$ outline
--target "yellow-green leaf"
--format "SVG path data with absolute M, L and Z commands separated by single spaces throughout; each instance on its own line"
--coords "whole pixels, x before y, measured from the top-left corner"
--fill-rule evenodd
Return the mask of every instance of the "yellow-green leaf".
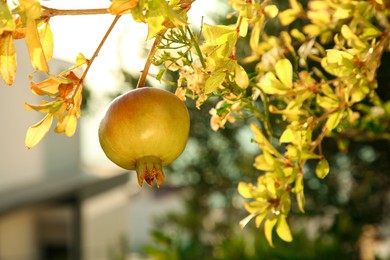
M 47 63 L 47 59 L 44 52 L 40 39 L 36 24 L 36 21 L 33 19 L 29 19 L 27 20 L 26 31 L 26 43 L 28 48 L 30 59 L 31 64 L 32 64 L 34 69 L 37 70 L 44 72 L 48 72 L 49 68 Z
M 10 32 L 16 29 L 16 25 L 14 21 L 10 10 L 6 2 L 2 1 L 0 1 L 0 17 L 2 18 L 0 21 L 0 36 L 4 31 L 8 31 Z
M 33 147 L 40 142 L 45 135 L 46 135 L 50 128 L 53 120 L 53 115 L 51 114 L 47 114 L 41 121 L 34 125 L 29 128 L 26 135 L 25 142 L 26 147 L 29 149 Z
M 64 133 L 69 137 L 73 136 L 76 130 L 77 126 L 77 117 L 70 111 L 64 116 L 63 116 L 57 124 L 56 129 L 55 127 L 55 132 L 60 133 Z
M 276 17 L 279 11 L 276 5 L 267 5 L 264 9 L 264 11 L 268 16 L 272 18 Z
M 286 220 L 286 216 L 284 215 L 280 215 L 280 216 L 278 219 L 278 223 L 276 228 L 276 232 L 281 239 L 287 242 L 291 242 L 293 240 L 291 232 L 288 224 Z
M 266 211 L 262 213 L 257 216 L 256 215 L 255 221 L 256 227 L 259 228 L 264 220 L 266 216 L 269 213 Z
M 279 140 L 280 143 L 291 143 L 296 139 L 293 131 L 289 128 L 287 128 L 282 134 Z
M 40 18 L 41 14 L 41 6 L 39 1 L 37 0 L 19 0 L 20 7 L 24 13 L 25 13 L 28 20 L 33 19 L 35 20 L 36 19 Z
M 7 85 L 12 85 L 14 81 L 16 72 L 16 54 L 14 44 L 14 40 L 11 32 L 4 32 L 0 37 L 0 74 Z
M 242 37 L 246 37 L 248 30 L 248 28 L 249 24 L 247 19 L 245 18 L 243 18 L 239 28 L 239 35 Z
M 296 198 L 299 210 L 303 213 L 306 211 L 304 210 L 305 204 L 305 199 L 304 192 L 303 190 L 299 192 L 298 192 L 296 196 Z
M 323 179 L 328 175 L 329 171 L 330 170 L 328 161 L 325 158 L 320 160 L 316 167 L 316 171 L 315 171 L 318 178 Z
M 248 76 L 246 72 L 242 66 L 238 64 L 236 64 L 235 69 L 235 81 L 239 87 L 243 89 L 247 88 L 249 84 L 249 80 Z
M 54 114 L 56 112 L 64 105 L 66 106 L 63 101 L 59 100 L 55 100 L 57 101 L 48 102 L 46 101 L 42 101 L 40 105 L 34 105 L 26 103 L 25 104 L 25 108 L 28 110 L 33 110 L 46 114 L 50 113 Z
M 81 53 L 80 52 L 76 58 L 76 63 L 79 67 L 80 66 L 86 63 L 87 61 L 87 60 L 83 54 Z
M 265 93 L 271 95 L 278 94 L 282 95 L 286 93 L 287 89 L 276 77 L 274 73 L 270 72 L 267 72 L 260 80 L 260 81 L 258 84 Z
M 273 146 L 264 135 L 260 129 L 254 124 L 252 123 L 250 126 L 253 133 L 254 133 L 255 139 L 255 140 L 259 145 L 263 151 L 269 152 L 269 153 L 278 157 L 282 157 L 281 155 Z
M 330 115 L 326 123 L 327 131 L 330 132 L 335 128 L 337 127 L 342 118 L 344 113 L 344 109 L 341 109 Z
M 113 0 L 108 10 L 111 14 L 115 14 L 117 15 L 122 14 L 134 8 L 138 5 L 139 0 Z
M 265 236 L 267 241 L 271 247 L 274 247 L 272 239 L 272 235 L 273 229 L 275 226 L 277 222 L 277 218 L 271 218 L 273 219 L 268 219 L 265 221 L 264 228 Z
M 275 65 L 275 72 L 280 81 L 282 82 L 284 86 L 288 88 L 292 88 L 292 78 L 293 68 L 291 62 L 287 59 L 280 59 Z
M 208 45 L 212 45 L 212 46 L 225 44 L 235 38 L 236 38 L 236 34 L 237 34 L 235 29 L 231 27 L 223 25 L 214 25 L 204 24 L 203 27 L 203 33 L 206 41 Z
M 224 81 L 226 74 L 226 73 L 221 72 L 217 72 L 213 74 L 206 80 L 205 85 L 205 94 L 209 94 L 218 89 Z
M 51 28 L 49 23 L 48 22 L 44 22 L 42 26 L 40 26 L 38 30 L 42 47 L 43 52 L 45 57 L 47 61 L 50 61 L 53 55 L 53 36 Z
M 240 182 L 238 186 L 238 190 L 239 194 L 245 198 L 252 198 L 253 196 L 252 197 L 252 193 L 251 191 L 253 186 L 250 184 L 244 182 Z

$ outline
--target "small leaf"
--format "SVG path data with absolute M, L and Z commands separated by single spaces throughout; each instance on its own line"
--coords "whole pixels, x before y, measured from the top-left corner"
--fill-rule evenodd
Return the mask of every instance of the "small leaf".
M 34 125 L 29 128 L 26 135 L 25 144 L 28 149 L 32 148 L 33 147 L 40 142 L 47 133 L 49 130 L 51 126 L 53 118 L 53 114 L 47 114 L 41 121 Z
M 279 237 L 283 240 L 287 242 L 291 242 L 293 240 L 291 232 L 288 224 L 286 220 L 286 216 L 284 215 L 280 215 L 276 229 L 276 231 Z
M 240 88 L 245 89 L 248 87 L 249 83 L 249 79 L 247 74 L 245 70 L 241 65 L 237 64 L 236 63 L 235 70 L 235 81 Z
M 328 133 L 329 133 L 334 129 L 337 127 L 340 122 L 342 118 L 344 113 L 344 109 L 341 109 L 335 112 L 336 113 L 331 114 L 326 122 L 326 125 Z
M 224 81 L 225 77 L 226 77 L 226 73 L 221 72 L 217 72 L 213 74 L 206 80 L 205 85 L 205 94 L 209 94 L 218 89 Z
M 266 211 L 264 212 L 263 213 L 258 215 L 255 219 L 255 223 L 257 228 L 259 228 L 264 220 L 268 212 Z
M 33 110 L 46 114 L 50 113 L 52 114 L 56 113 L 64 104 L 66 106 L 63 101 L 59 100 L 55 100 L 57 101 L 48 102 L 44 101 L 39 105 L 33 105 L 25 103 L 25 108 L 28 110 Z
M 264 8 L 264 12 L 271 18 L 273 18 L 277 16 L 279 10 L 278 9 L 276 5 L 268 5 Z
M 303 213 L 305 213 L 304 206 L 305 208 L 305 199 L 304 192 L 303 190 L 298 193 L 297 192 L 296 198 L 298 205 L 299 210 Z
M 134 8 L 138 5 L 139 0 L 113 0 L 108 10 L 111 14 L 115 14 L 117 15 L 122 14 Z
M 32 64 L 34 69 L 37 70 L 44 72 L 48 72 L 50 70 L 49 69 L 43 48 L 40 39 L 36 24 L 36 21 L 33 19 L 29 19 L 27 20 L 26 31 L 26 44 L 27 44 L 30 57 L 31 64 Z
M 325 159 L 321 159 L 317 165 L 316 167 L 316 171 L 315 171 L 318 178 L 323 179 L 328 175 L 329 171 L 330 170 L 328 161 Z
M 45 57 L 47 61 L 51 60 L 51 59 L 53 55 L 53 36 L 51 28 L 49 23 L 48 22 L 44 22 L 42 27 L 41 25 L 38 30 L 42 47 L 43 52 Z
M 76 63 L 79 67 L 80 66 L 84 64 L 87 63 L 87 58 L 86 60 L 85 56 L 81 53 L 80 52 L 76 58 Z
M 272 239 L 272 233 L 273 229 L 275 226 L 277 222 L 277 218 L 271 218 L 273 219 L 268 219 L 265 221 L 264 228 L 265 235 L 266 239 L 271 247 L 274 247 Z
M 282 134 L 279 140 L 280 143 L 292 143 L 296 139 L 293 131 L 289 128 L 287 128 Z
M 0 17 L 2 18 L 0 21 L 0 35 L 5 31 L 6 31 L 10 32 L 15 30 L 16 29 L 16 25 L 13 19 L 11 11 L 6 1 L 0 1 Z
M 33 19 L 35 20 L 36 19 L 40 18 L 41 14 L 41 6 L 39 1 L 37 0 L 19 0 L 20 7 L 24 13 L 25 13 L 28 20 Z
M 292 78 L 293 68 L 291 62 L 287 59 L 280 59 L 275 65 L 275 72 L 280 81 L 282 82 L 284 86 L 288 88 L 292 88 Z
M 286 93 L 287 89 L 281 82 L 281 81 L 276 78 L 275 74 L 271 72 L 267 72 L 263 77 L 261 77 L 260 81 L 258 84 L 263 91 L 267 94 L 274 95 L 274 94 L 278 94 L 282 95 Z
M 214 25 L 204 24 L 203 27 L 203 32 L 207 45 L 212 45 L 212 46 L 225 44 L 234 38 L 236 38 L 236 32 L 234 28 L 228 26 L 222 25 Z
M 250 198 L 254 197 L 252 195 L 251 189 L 252 191 L 252 185 L 244 182 L 240 182 L 238 186 L 238 192 L 241 193 L 239 194 L 245 198 Z
M 246 37 L 248 30 L 248 25 L 249 27 L 248 20 L 244 18 L 243 18 L 241 23 L 240 26 L 239 31 L 239 35 L 242 37 Z
M 76 130 L 77 126 L 77 119 L 75 115 L 69 111 L 66 115 L 61 118 L 57 124 L 55 131 L 57 133 L 64 133 L 69 137 L 73 136 Z
M 0 37 L 0 74 L 7 85 L 12 85 L 14 81 L 16 72 L 16 54 L 14 44 L 14 40 L 11 32 L 4 32 Z

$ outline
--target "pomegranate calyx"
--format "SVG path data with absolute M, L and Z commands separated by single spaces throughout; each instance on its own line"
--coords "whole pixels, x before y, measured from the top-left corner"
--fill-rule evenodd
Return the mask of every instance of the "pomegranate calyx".
M 143 185 L 144 180 L 149 186 L 152 186 L 155 178 L 157 181 L 157 187 L 159 188 L 162 183 L 163 183 L 164 179 L 164 174 L 162 168 L 161 161 L 158 157 L 152 156 L 144 156 L 146 157 L 139 158 L 136 162 L 136 169 L 138 182 L 141 188 Z

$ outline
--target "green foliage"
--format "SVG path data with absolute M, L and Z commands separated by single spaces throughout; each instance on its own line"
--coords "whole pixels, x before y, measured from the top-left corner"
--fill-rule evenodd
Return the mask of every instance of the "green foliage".
M 227 122 L 233 123 L 242 118 L 255 118 L 259 121 L 251 126 L 255 141 L 259 146 L 261 152 L 255 160 L 255 168 L 265 173 L 257 178 L 257 184 L 240 182 L 238 190 L 246 200 L 245 206 L 250 216 L 240 221 L 243 228 L 253 217 L 258 227 L 264 225 L 265 236 L 271 246 L 273 230 L 285 241 L 293 240 L 286 219 L 291 209 L 290 195 L 295 195 L 298 207 L 303 213 L 305 205 L 304 184 L 305 166 L 309 160 L 317 161 L 316 174 L 321 180 L 327 176 L 331 168 L 322 150 L 322 144 L 325 137 L 348 139 L 352 129 L 361 132 L 371 132 L 377 127 L 357 125 L 358 120 L 369 117 L 384 127 L 383 132 L 374 134 L 378 138 L 389 139 L 389 116 L 386 111 L 387 101 L 380 98 L 376 91 L 378 87 L 376 75 L 383 53 L 389 49 L 390 32 L 387 3 L 380 1 L 308 1 L 306 8 L 296 1 L 290 1 L 290 7 L 279 12 L 277 6 L 266 2 L 233 0 L 229 2 L 237 17 L 236 23 L 229 25 L 214 25 L 204 24 L 201 31 L 203 41 L 192 42 L 190 46 L 200 46 L 191 52 L 170 51 L 165 53 L 164 63 L 169 59 L 180 76 L 177 86 L 181 96 L 187 95 L 197 100 L 197 107 L 201 106 L 209 97 L 218 96 L 221 100 L 212 111 L 211 125 L 214 130 L 224 127 Z M 241 39 L 248 39 L 251 50 L 249 55 L 238 57 L 236 46 Z M 273 31 L 279 34 L 269 34 L 263 29 L 268 20 L 280 25 Z M 247 63 L 255 64 L 254 70 L 245 72 L 243 66 Z M 380 112 L 375 115 L 362 109 L 365 105 Z

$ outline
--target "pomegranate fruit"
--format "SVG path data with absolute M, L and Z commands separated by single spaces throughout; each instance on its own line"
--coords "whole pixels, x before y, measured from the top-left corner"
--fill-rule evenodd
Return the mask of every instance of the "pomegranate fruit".
M 130 170 L 136 170 L 139 185 L 142 186 L 144 179 L 146 183 L 152 186 L 155 178 L 157 181 L 158 188 L 164 180 L 164 175 L 162 167 L 172 162 L 183 152 L 189 135 L 190 121 L 188 110 L 184 103 L 176 96 L 172 93 L 158 88 L 144 87 L 132 90 L 118 97 L 112 101 L 100 123 L 99 130 L 99 138 L 100 144 L 107 157 L 116 164 L 121 167 Z

